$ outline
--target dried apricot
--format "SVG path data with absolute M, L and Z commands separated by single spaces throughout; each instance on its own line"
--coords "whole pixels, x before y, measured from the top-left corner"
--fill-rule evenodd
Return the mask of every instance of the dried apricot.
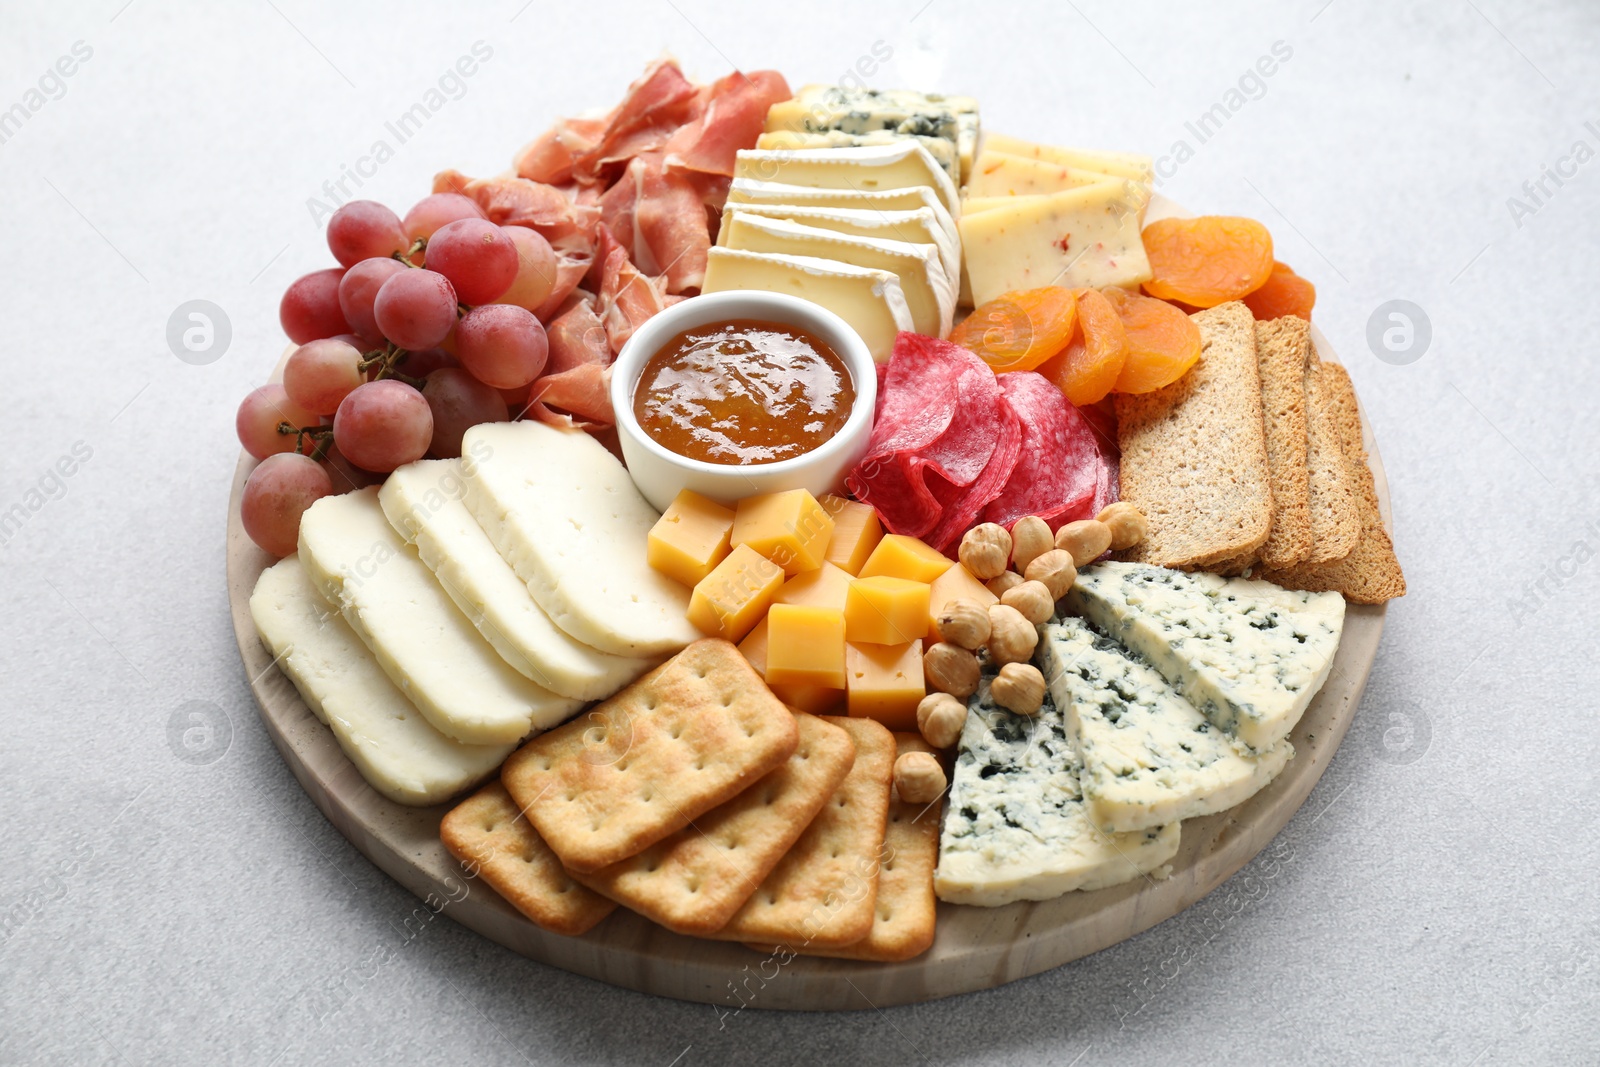
M 1076 300 L 1071 289 L 1047 286 L 1034 289 L 1009 292 L 978 307 L 951 332 L 950 340 L 976 353 L 997 373 L 1032 370 L 1063 350 L 1071 337 L 1076 320 Z
M 1295 315 L 1310 321 L 1315 299 L 1315 287 L 1311 282 L 1299 276 L 1286 264 L 1274 261 L 1272 274 L 1261 287 L 1242 299 L 1257 320 L 1265 321 L 1289 315 Z
M 1133 293 L 1113 286 L 1101 291 L 1117 312 L 1125 329 L 1127 342 L 1126 359 L 1114 387 L 1115 391 L 1123 393 L 1146 393 L 1160 388 L 1180 379 L 1198 359 L 1201 351 L 1201 339 L 1198 327 L 1182 311 L 1165 301 Z
M 1067 347 L 1058 355 L 1040 365 L 1038 371 L 1060 388 L 1070 402 L 1079 407 L 1095 403 L 1107 395 L 1115 385 L 1125 362 L 1127 338 L 1120 316 L 1105 296 L 1093 289 L 1075 290 L 1077 305 L 1077 326 Z
M 1273 246 L 1270 234 L 1260 222 L 1240 217 L 1204 216 L 1190 219 L 1168 218 L 1152 222 L 1143 229 L 1142 238 L 1153 276 L 1144 286 L 1145 293 L 1160 299 L 1178 301 L 1203 309 L 1240 298 L 1260 287 L 1269 278 L 1273 263 Z

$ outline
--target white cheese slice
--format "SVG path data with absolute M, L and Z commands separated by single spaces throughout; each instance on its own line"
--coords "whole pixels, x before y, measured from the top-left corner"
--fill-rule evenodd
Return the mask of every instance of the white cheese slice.
M 526 421 L 480 425 L 466 431 L 462 452 L 475 460 L 465 471 L 466 505 L 505 561 L 509 563 L 553 622 L 575 640 L 613 655 L 651 657 L 670 655 L 703 635 L 686 619 L 690 590 L 653 569 L 647 562 L 647 535 L 660 516 L 641 495 L 623 464 L 589 434 Z
M 762 150 L 832 149 L 891 144 L 900 139 L 910 139 L 921 145 L 953 181 L 960 183 L 960 163 L 954 141 L 935 136 L 909 135 L 886 130 L 878 130 L 860 134 L 849 133 L 839 130 L 800 132 L 785 130 L 770 130 L 759 135 L 755 148 Z
M 1010 291 L 1054 285 L 1068 287 L 1136 286 L 1152 276 L 1142 242 L 1139 201 L 1128 196 L 1125 182 L 1110 181 L 1044 196 L 1012 197 L 1013 203 L 962 218 L 959 223 L 965 267 L 973 301 L 978 305 Z
M 933 189 L 927 186 L 914 186 L 900 189 L 874 190 L 816 188 L 745 178 L 735 178 L 730 185 L 727 205 L 760 204 L 790 205 L 811 208 L 842 208 L 881 212 L 915 210 L 926 207 L 931 210 L 951 241 L 959 243 L 958 231 L 953 216 Z
M 977 159 L 970 179 L 963 191 L 963 214 L 970 210 L 965 201 L 977 198 L 1004 197 L 1026 195 L 1046 195 L 1117 178 L 1105 172 L 1067 165 L 1049 160 L 1018 156 L 986 149 Z
M 320 593 L 340 610 L 348 623 L 372 651 L 382 669 L 441 733 L 467 744 L 500 744 L 520 740 L 533 728 L 546 729 L 568 719 L 583 702 L 555 695 L 518 674 L 484 641 L 411 548 L 393 530 L 380 508 L 375 487 L 320 499 L 302 517 L 299 539 L 300 560 Z
M 1043 145 L 992 132 L 985 132 L 981 147 L 982 152 L 993 151 L 1029 158 L 1045 160 L 1070 167 L 1101 171 L 1117 177 L 1148 183 L 1153 180 L 1153 158 L 1143 154 Z
M 1072 890 L 1095 890 L 1143 877 L 1165 878 L 1165 866 L 1179 846 L 1179 823 L 1133 833 L 1106 834 L 1096 827 L 1080 785 L 1081 759 L 1069 740 L 1063 715 L 1048 698 L 1036 716 L 1018 716 L 993 704 L 986 676 L 969 702 L 969 714 L 961 736 L 945 814 L 934 881 L 938 898 L 954 903 L 999 906 L 1019 900 L 1046 900 Z
M 1068 733 L 1083 761 L 1082 787 L 1097 825 L 1106 833 L 1134 831 L 1227 810 L 1254 795 L 1277 776 L 1294 753 L 1287 739 L 1258 754 L 1211 723 L 1190 703 L 1172 689 L 1159 673 L 1107 638 L 1092 631 L 1082 619 L 1070 618 L 1044 625 L 1036 657 L 1055 705 L 1065 712 Z
M 956 299 L 956 282 L 945 270 L 935 246 L 847 234 L 787 220 L 736 214 L 724 220 L 725 246 L 729 249 L 771 254 L 810 257 L 887 271 L 898 277 L 917 332 L 942 338 L 950 332 Z
M 519 673 L 551 692 L 574 699 L 597 700 L 611 695 L 651 669 L 655 659 L 608 655 L 581 643 L 557 627 L 532 597 L 526 585 L 500 555 L 464 504 L 463 460 L 423 460 L 399 468 L 390 474 L 379 491 L 379 501 L 393 528 L 415 548 L 447 594 L 498 654 Z
M 918 142 L 906 138 L 889 144 L 846 148 L 786 150 L 741 150 L 737 153 L 734 177 L 805 186 L 840 189 L 882 190 L 921 186 L 931 187 L 952 216 L 959 213 L 958 196 L 954 182 Z
M 262 572 L 249 601 L 252 617 L 263 644 L 318 718 L 328 725 L 342 749 L 368 783 L 383 796 L 401 804 L 423 806 L 442 802 L 492 775 L 515 745 L 469 745 L 450 739 L 432 727 L 383 672 L 367 648 L 335 610 L 316 591 L 297 556 L 290 556 Z
M 712 247 L 701 291 L 708 293 L 729 290 L 749 289 L 790 294 L 817 304 L 837 314 L 859 334 L 879 364 L 889 361 L 897 333 L 916 329 L 898 278 L 890 272 L 810 257 L 767 254 Z
M 1338 592 L 1313 593 L 1285 590 L 1272 583 L 1109 561 L 1084 569 L 1068 595 L 1066 605 L 1147 661 L 1214 724 L 1260 752 L 1288 736 L 1330 672 L 1342 630 L 1346 603 Z
M 724 209 L 722 230 L 719 234 L 719 244 L 726 244 L 727 224 L 731 216 L 743 214 L 780 219 L 851 235 L 934 245 L 947 277 L 957 277 L 960 270 L 960 245 L 953 228 L 946 230 L 931 207 L 897 211 L 781 204 L 746 203 L 729 205 Z

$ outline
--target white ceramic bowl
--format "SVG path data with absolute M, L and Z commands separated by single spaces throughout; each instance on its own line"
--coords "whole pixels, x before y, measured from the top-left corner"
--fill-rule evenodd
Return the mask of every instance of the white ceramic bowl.
M 680 490 L 687 488 L 727 504 L 757 494 L 803 488 L 816 495 L 837 490 L 846 474 L 864 454 L 871 433 L 877 386 L 876 366 L 865 343 L 842 318 L 816 304 L 785 294 L 738 290 L 698 296 L 679 303 L 652 317 L 631 336 L 613 365 L 610 392 L 624 458 L 635 484 L 657 510 L 665 510 Z M 809 453 L 781 461 L 741 465 L 708 463 L 684 457 L 663 446 L 647 435 L 634 417 L 633 394 L 646 361 L 682 331 L 713 323 L 741 319 L 773 322 L 804 329 L 828 344 L 841 359 L 853 379 L 856 395 L 850 416 L 836 435 Z

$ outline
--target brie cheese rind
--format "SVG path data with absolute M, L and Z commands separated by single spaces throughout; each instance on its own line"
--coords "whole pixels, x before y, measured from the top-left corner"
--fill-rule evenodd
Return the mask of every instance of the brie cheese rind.
M 995 705 L 990 694 L 990 678 L 985 677 L 969 703 L 969 715 L 960 739 L 941 836 L 935 888 L 940 900 L 994 907 L 1020 900 L 1048 900 L 1069 891 L 1105 888 L 1142 877 L 1165 878 L 1164 866 L 1180 845 L 1178 822 L 1134 833 L 1105 834 L 1095 826 L 1080 784 L 1082 763 L 1068 736 L 1063 715 L 1048 697 L 1036 716 L 1019 716 Z
M 1045 625 L 1036 657 L 1056 706 L 1064 710 L 1068 734 L 1083 759 L 1082 786 L 1097 825 L 1105 832 L 1135 831 L 1226 810 L 1249 798 L 1274 779 L 1294 753 L 1286 739 L 1258 754 L 1210 723 L 1156 672 L 1110 640 L 1091 631 L 1082 619 L 1069 618 Z

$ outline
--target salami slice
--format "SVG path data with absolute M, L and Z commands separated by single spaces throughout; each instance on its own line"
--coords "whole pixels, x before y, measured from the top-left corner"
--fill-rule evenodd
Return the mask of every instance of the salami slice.
M 1017 413 L 1006 400 L 1002 392 L 995 416 L 995 444 L 988 463 L 974 483 L 948 501 L 937 525 L 925 539 L 929 544 L 948 555 L 953 555 L 963 534 L 977 521 L 979 515 L 1006 485 L 1018 463 L 1023 429 Z
M 1054 529 L 1069 521 L 1094 515 L 1092 508 L 1104 478 L 1105 463 L 1092 426 L 1054 384 L 1035 372 L 1014 372 L 998 376 L 1007 404 L 1016 412 L 1021 426 L 1020 455 L 1011 475 L 994 500 L 984 510 L 982 520 L 1008 526 L 1024 516 L 1038 515 Z

